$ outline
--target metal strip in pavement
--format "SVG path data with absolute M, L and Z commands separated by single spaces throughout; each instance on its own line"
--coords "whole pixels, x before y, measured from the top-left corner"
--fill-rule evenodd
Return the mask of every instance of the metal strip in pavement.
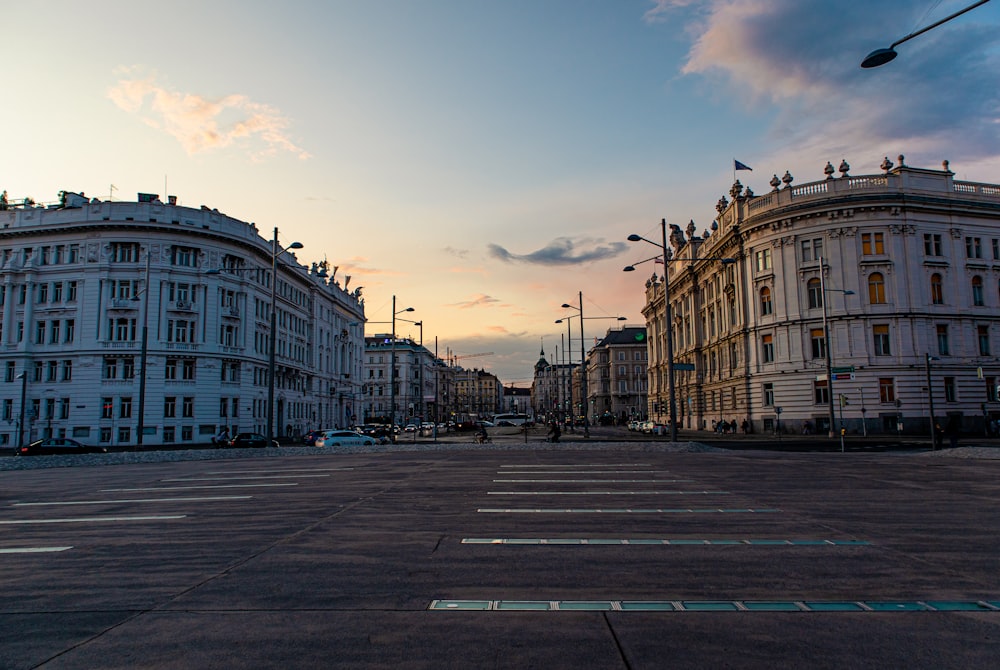
M 238 484 L 216 485 L 187 486 L 165 487 L 126 488 L 114 489 L 104 489 L 100 492 L 131 492 L 154 491 L 187 490 L 214 489 L 239 488 L 254 488 L 283 487 L 298 486 L 298 483 L 276 483 L 272 484 L 260 483 L 252 484 Z
M 480 508 L 475 511 L 482 513 L 594 513 L 605 514 L 614 513 L 618 514 L 647 513 L 693 513 L 697 514 L 704 513 L 776 513 L 782 511 L 775 508 L 750 508 L 740 509 L 706 508 L 702 509 L 690 508 L 667 509 L 659 508 L 650 509 L 638 508 L 585 508 L 579 509 L 569 508 L 565 509 L 527 508 Z
M 675 491 L 671 490 L 661 491 L 654 490 L 652 491 L 489 491 L 486 495 L 510 495 L 515 496 L 538 495 L 566 495 L 570 496 L 585 495 L 729 495 L 730 493 L 726 491 Z
M 492 483 L 687 483 L 693 480 L 653 479 L 494 479 Z
M 89 517 L 46 519 L 12 520 L 0 520 L 0 525 L 20 525 L 62 523 L 108 522 L 137 521 L 173 520 L 185 518 L 188 515 L 157 515 L 155 516 L 123 516 L 101 517 Z
M 277 475 L 229 475 L 228 473 L 224 476 L 188 478 L 177 478 L 165 479 L 159 480 L 165 482 L 187 482 L 228 480 L 233 479 L 239 480 L 256 479 L 278 479 L 301 478 L 325 478 L 331 476 L 327 474 L 299 474 Z
M 204 473 L 209 475 L 226 474 L 256 474 L 262 472 L 274 473 L 289 472 L 287 473 L 304 472 L 308 473 L 315 472 L 329 472 L 352 471 L 356 468 L 350 467 L 342 468 L 296 468 L 245 470 L 219 471 L 211 471 Z
M 65 546 L 63 547 L 34 547 L 12 548 L 0 548 L 0 554 L 44 553 L 65 551 L 74 548 L 71 546 Z
M 852 613 L 949 612 L 963 611 L 1000 612 L 1000 604 L 996 601 L 971 600 L 963 601 L 933 601 L 929 600 L 911 601 L 806 601 L 798 600 L 776 601 L 689 601 L 667 600 L 635 601 L 602 600 L 560 601 L 530 600 L 458 600 L 440 599 L 429 602 L 428 610 L 448 611 L 598 611 L 696 613 L 769 613 L 778 612 L 801 613 Z
M 730 546 L 734 545 L 797 546 L 870 546 L 870 542 L 858 540 L 840 540 L 750 539 L 690 539 L 602 538 L 462 538 L 461 544 L 480 544 L 495 545 L 499 544 L 522 545 L 583 545 L 606 544 L 646 546 L 650 545 L 673 546 L 712 546 L 721 545 Z
M 525 468 L 529 469 L 548 468 L 567 468 L 582 469 L 604 467 L 652 467 L 652 464 L 646 463 L 622 463 L 600 464 L 577 464 L 570 463 L 566 464 L 518 464 L 500 465 L 499 468 Z
M 98 500 L 72 501 L 37 502 L 24 502 L 14 503 L 11 505 L 15 507 L 30 506 L 56 506 L 102 504 L 139 503 L 146 503 L 151 502 L 155 503 L 166 502 L 196 502 L 252 499 L 253 496 L 247 495 L 239 496 L 217 496 L 182 498 L 162 498 L 140 499 Z

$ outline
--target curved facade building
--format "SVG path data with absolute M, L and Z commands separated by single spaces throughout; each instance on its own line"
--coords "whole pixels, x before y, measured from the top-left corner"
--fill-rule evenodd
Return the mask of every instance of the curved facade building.
M 11 446 L 52 435 L 106 446 L 205 443 L 225 427 L 231 432 L 266 432 L 271 418 L 275 435 L 298 435 L 310 428 L 352 425 L 360 389 L 364 312 L 363 299 L 327 277 L 324 267 L 300 265 L 292 253 L 277 246 L 277 230 L 266 240 L 253 225 L 209 209 L 183 207 L 140 194 L 140 202 L 103 202 L 64 192 L 58 206 L 10 206 L 0 200 L 0 363 L 2 367 L 0 445 Z M 273 413 L 268 411 L 270 369 L 274 368 Z M 277 333 L 271 363 L 272 307 Z
M 852 177 L 845 161 L 837 171 L 828 163 L 823 181 L 794 186 L 791 174 L 771 180 L 773 192 L 757 196 L 737 182 L 717 206 L 718 220 L 699 236 L 692 222 L 685 231 L 674 225 L 670 233 L 669 290 L 674 351 L 676 408 L 680 427 L 703 429 L 718 421 L 748 421 L 754 430 L 834 433 L 898 432 L 929 435 L 931 415 L 945 429 L 986 432 L 1000 415 L 996 384 L 1000 383 L 1000 185 L 956 181 L 946 161 L 939 171 L 906 166 L 901 155 L 895 165 L 886 158 L 880 174 Z M 656 275 L 647 282 L 645 314 L 650 338 L 650 414 L 664 421 L 670 416 L 663 283 Z

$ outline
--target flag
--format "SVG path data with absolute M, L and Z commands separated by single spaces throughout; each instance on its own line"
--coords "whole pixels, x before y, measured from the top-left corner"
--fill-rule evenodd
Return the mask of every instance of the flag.
M 739 161 L 734 159 L 734 170 L 736 171 L 743 170 L 752 171 L 752 168 L 746 165 Z
M 659 257 L 655 257 L 654 261 L 654 265 L 657 264 L 664 264 L 664 262 L 663 258 L 658 256 Z

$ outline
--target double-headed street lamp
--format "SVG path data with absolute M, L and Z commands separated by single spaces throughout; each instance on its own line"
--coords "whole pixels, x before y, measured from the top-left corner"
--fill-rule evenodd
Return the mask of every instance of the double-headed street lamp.
M 630 234 L 627 239 L 631 242 L 643 241 L 660 248 L 664 267 L 663 289 L 664 293 L 665 329 L 670 425 L 670 442 L 676 442 L 678 436 L 674 362 L 673 358 L 672 319 L 669 285 L 670 281 L 667 263 L 671 261 L 671 255 L 667 247 L 666 220 L 661 219 L 661 234 L 662 240 L 659 244 L 637 234 Z M 691 260 L 717 260 L 725 264 L 735 263 L 735 259 L 720 257 L 702 257 Z M 624 271 L 634 271 L 634 265 L 624 267 Z M 656 257 L 639 262 L 645 262 L 656 258 Z
M 586 349 L 584 339 L 584 319 L 615 319 L 619 321 L 625 321 L 626 317 L 584 317 L 582 297 L 582 291 L 578 293 L 579 306 L 574 306 L 564 302 L 561 307 L 567 309 L 573 309 L 579 311 L 580 326 L 581 370 L 581 402 L 583 415 L 584 437 L 589 437 L 589 404 L 587 378 Z
M 268 366 L 268 387 L 267 426 L 266 435 L 269 442 L 274 439 L 274 405 L 276 362 L 277 325 L 277 280 L 278 257 L 286 251 L 304 248 L 300 242 L 293 242 L 283 249 L 278 243 L 278 227 L 273 229 L 271 260 L 270 326 L 270 332 Z M 232 273 L 244 271 L 252 271 L 252 268 L 225 268 L 210 270 L 205 274 L 218 275 L 224 272 Z
M 825 283 L 824 260 L 821 256 L 819 260 L 820 270 L 820 280 L 821 298 L 823 313 L 823 325 L 826 372 L 827 376 L 828 406 L 829 437 L 834 437 L 834 422 L 835 416 L 834 411 L 833 376 L 831 346 L 828 323 L 828 313 L 826 293 L 841 293 L 846 296 L 855 294 L 853 290 L 837 289 L 827 289 Z M 843 427 L 842 425 L 840 435 L 842 451 L 844 450 Z
M 563 348 L 563 355 L 569 367 L 562 370 L 563 384 L 563 390 L 564 401 L 561 408 L 564 420 L 567 407 L 572 416 L 572 378 L 571 371 L 568 371 L 572 364 L 571 351 L 572 346 L 571 323 L 571 318 L 557 319 L 554 323 L 559 324 L 565 322 L 567 326 L 566 344 Z M 571 415 L 571 428 L 573 424 Z
M 395 406 L 396 362 L 396 316 L 402 313 L 415 311 L 414 307 L 409 307 L 396 311 L 396 295 L 392 296 L 392 316 L 390 370 L 389 380 L 390 386 L 390 439 L 395 443 L 395 428 L 396 424 L 395 411 Z

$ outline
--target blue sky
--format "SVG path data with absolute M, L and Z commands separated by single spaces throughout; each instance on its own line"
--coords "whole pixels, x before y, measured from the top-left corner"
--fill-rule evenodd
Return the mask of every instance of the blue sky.
M 760 194 L 773 174 L 790 170 L 798 183 L 823 179 L 822 166 L 847 159 L 854 175 L 876 173 L 883 157 L 906 154 L 908 164 L 936 169 L 947 158 L 959 179 L 1000 183 L 1000 91 L 997 85 L 1000 3 L 990 3 L 899 47 L 900 58 L 876 71 L 858 68 L 862 56 L 965 6 L 967 2 L 896 0 L 838 3 L 809 0 L 598 0 L 236 2 L 38 1 L 5 8 L 5 93 L 0 117 L 5 139 L 0 158 L 0 185 L 11 197 L 55 201 L 59 190 L 85 191 L 89 196 L 134 199 L 137 192 L 175 193 L 184 206 L 206 205 L 306 245 L 298 256 L 304 263 L 327 259 L 352 288 L 362 286 L 370 321 L 390 320 L 392 295 L 423 324 L 424 344 L 463 354 L 495 352 L 469 361 L 511 382 L 528 381 L 542 341 L 550 358 L 566 328 L 552 322 L 575 312 L 559 308 L 583 292 L 585 316 L 622 316 L 640 324 L 645 272 L 621 273 L 621 267 L 652 255 L 654 248 L 625 242 L 629 233 L 656 236 L 660 220 L 708 229 L 716 202 L 731 186 L 734 157 L 754 168 L 738 177 Z M 587 320 L 588 344 L 616 321 Z M 398 333 L 418 337 L 419 330 L 402 323 Z

